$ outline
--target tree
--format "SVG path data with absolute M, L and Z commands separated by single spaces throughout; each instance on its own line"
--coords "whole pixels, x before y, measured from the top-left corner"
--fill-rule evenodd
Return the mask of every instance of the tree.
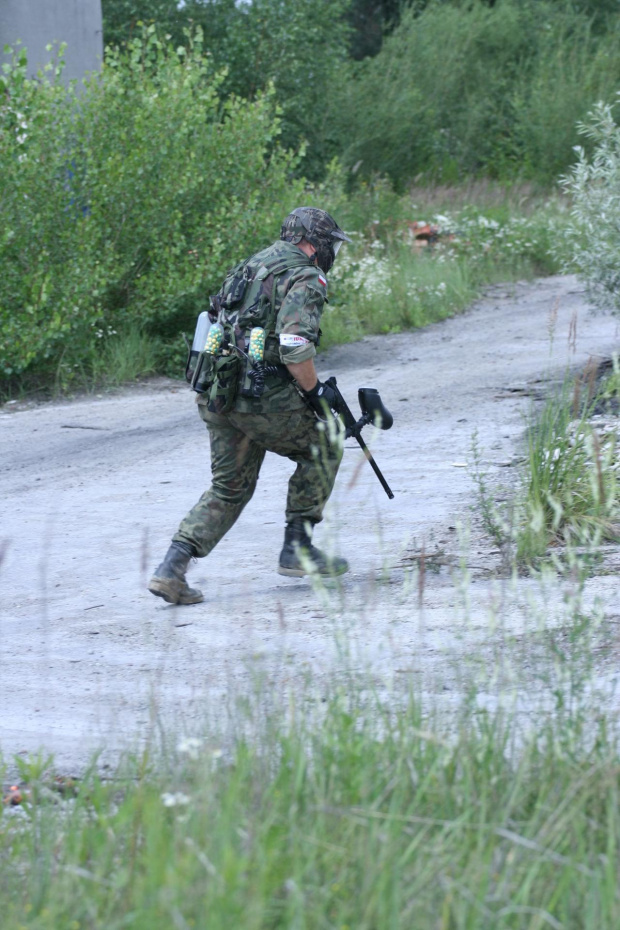
M 385 33 L 398 24 L 405 0 L 352 0 L 347 16 L 347 20 L 351 27 L 350 52 L 352 57 L 357 60 L 376 55 L 380 51 Z
M 250 3 L 238 3 L 233 0 L 188 0 L 179 10 L 176 0 L 103 0 L 105 44 L 125 42 L 139 27 L 138 22 L 156 22 L 160 37 L 169 35 L 175 45 L 186 46 L 189 32 L 199 27 L 203 33 L 203 43 L 217 69 L 227 71 L 219 91 L 223 100 L 231 94 L 252 100 L 273 84 L 281 114 L 282 140 L 283 146 L 297 149 L 307 141 L 307 155 L 303 164 L 304 171 L 312 177 L 319 177 L 333 154 L 333 146 L 326 129 L 326 106 L 348 54 L 349 26 L 345 18 L 351 0 L 254 0 Z
M 138 22 L 157 22 L 162 28 L 178 37 L 181 30 L 186 23 L 186 16 L 184 10 L 179 10 L 177 0 L 102 0 L 103 28 L 104 45 L 122 45 L 134 36 L 139 30 Z

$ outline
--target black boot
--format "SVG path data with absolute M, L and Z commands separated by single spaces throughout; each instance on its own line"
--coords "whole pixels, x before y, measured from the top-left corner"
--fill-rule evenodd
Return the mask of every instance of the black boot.
M 186 582 L 185 575 L 189 561 L 196 555 L 193 547 L 188 544 L 180 542 L 172 542 L 166 554 L 163 562 L 159 565 L 149 583 L 148 590 L 155 595 L 172 604 L 190 604 L 197 603 L 203 600 L 203 595 L 200 590 L 190 588 Z
M 338 557 L 330 558 L 317 548 L 312 545 L 310 535 L 307 529 L 308 522 L 300 519 L 292 521 L 286 525 L 284 543 L 279 559 L 278 572 L 283 575 L 297 577 L 301 577 L 307 574 L 318 574 L 324 576 L 337 576 L 343 574 L 349 570 L 348 562 L 343 558 Z

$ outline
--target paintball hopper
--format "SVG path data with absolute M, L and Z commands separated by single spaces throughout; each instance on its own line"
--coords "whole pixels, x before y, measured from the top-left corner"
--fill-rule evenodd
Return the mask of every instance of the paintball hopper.
M 393 416 L 385 406 L 382 401 L 378 390 L 374 388 L 369 387 L 358 389 L 358 397 L 361 410 L 365 423 L 374 425 L 382 430 L 387 430 L 391 428 L 393 424 Z

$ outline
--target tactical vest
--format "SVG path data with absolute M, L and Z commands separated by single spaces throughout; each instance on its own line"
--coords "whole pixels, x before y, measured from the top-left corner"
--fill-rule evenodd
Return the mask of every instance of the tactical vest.
M 265 258 L 264 251 L 239 264 L 229 271 L 218 294 L 210 298 L 211 315 L 224 325 L 234 326 L 236 341 L 240 337 L 244 340 L 244 344 L 238 347 L 245 349 L 245 340 L 253 327 L 259 326 L 263 328 L 267 336 L 275 332 L 277 313 L 275 302 L 278 275 L 297 267 L 305 267 L 308 263 L 308 258 L 300 251 L 298 256 L 289 252 L 285 255 L 277 254 Z
M 229 271 L 218 294 L 210 297 L 210 318 L 220 323 L 224 330 L 224 339 L 217 355 L 203 360 L 202 367 L 208 409 L 216 413 L 225 413 L 232 409 L 238 393 L 245 397 L 258 397 L 256 375 L 246 357 L 250 332 L 254 326 L 264 328 L 267 348 L 265 360 L 272 363 L 260 372 L 260 393 L 264 388 L 265 378 L 289 377 L 285 366 L 279 364 L 275 331 L 277 319 L 276 296 L 278 277 L 285 272 L 308 264 L 308 258 L 300 251 L 298 255 L 287 250 L 286 254 L 278 254 L 277 248 L 272 255 L 265 255 L 265 250 L 238 264 Z

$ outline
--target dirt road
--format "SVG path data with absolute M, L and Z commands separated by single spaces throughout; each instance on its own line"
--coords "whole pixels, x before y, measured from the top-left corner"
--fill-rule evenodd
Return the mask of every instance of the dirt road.
M 220 713 L 259 676 L 281 684 L 312 671 L 318 690 L 323 676 L 342 667 L 342 628 L 349 631 L 348 667 L 369 668 L 379 681 L 389 682 L 399 675 L 424 675 L 424 689 L 446 700 L 455 700 L 453 657 L 470 655 L 487 637 L 490 613 L 508 623 L 523 623 L 519 604 L 530 596 L 532 583 L 524 579 L 508 599 L 504 583 L 486 578 L 493 557 L 471 520 L 474 488 L 468 464 L 474 431 L 491 475 L 508 470 L 519 448 L 532 382 L 598 355 L 609 356 L 618 346 L 618 325 L 612 317 L 590 315 L 580 285 L 571 277 L 555 277 L 529 284 L 495 287 L 465 314 L 421 331 L 368 339 L 321 355 L 320 371 L 337 374 L 339 385 L 354 407 L 357 385 L 377 385 L 396 419 L 393 431 L 372 437 L 374 453 L 396 495 L 389 501 L 353 442 L 347 451 L 327 520 L 317 531 L 318 544 L 335 545 L 353 564 L 341 587 L 326 591 L 276 574 L 289 462 L 268 456 L 255 495 L 237 525 L 210 557 L 194 566 L 190 578 L 206 591 L 204 604 L 174 609 L 145 592 L 146 581 L 180 519 L 209 483 L 208 441 L 185 386 L 163 379 L 119 394 L 37 406 L 14 404 L 0 409 L 1 538 L 9 543 L 0 571 L 1 607 L 0 672 L 1 746 L 4 757 L 42 747 L 55 753 L 59 766 L 79 768 L 94 748 L 104 748 L 110 757 L 160 721 L 190 731 Z M 424 544 L 427 551 L 464 552 L 469 571 L 427 573 L 422 610 L 407 554 Z M 615 575 L 593 579 L 588 596 L 600 598 L 610 612 L 620 613 L 620 596 Z M 569 334 L 576 319 L 576 345 Z

